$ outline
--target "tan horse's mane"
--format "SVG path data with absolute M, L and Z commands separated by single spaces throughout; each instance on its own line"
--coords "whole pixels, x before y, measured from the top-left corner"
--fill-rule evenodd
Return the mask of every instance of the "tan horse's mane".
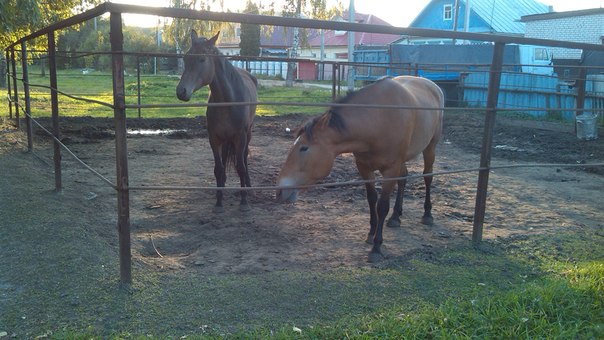
M 314 117 L 298 130 L 297 136 L 304 134 L 310 140 L 312 140 L 313 130 L 317 127 L 326 127 L 331 128 L 342 134 L 347 130 L 344 118 L 341 111 L 342 107 L 332 106 L 321 116 Z M 341 104 L 347 104 L 359 91 L 349 91 L 347 95 L 338 99 L 336 103 Z
M 318 126 L 321 127 L 329 127 L 341 134 L 347 131 L 345 120 L 342 113 L 343 106 L 332 106 L 322 115 L 314 118 L 310 120 L 298 130 L 297 137 L 303 134 L 310 140 L 312 140 L 313 133 L 313 129 Z M 338 104 L 345 104 L 349 103 L 358 95 L 369 90 L 374 85 L 386 79 L 391 79 L 392 77 L 387 76 L 379 79 L 374 83 L 368 86 L 362 88 L 356 91 L 348 91 L 346 95 L 340 98 L 335 102 Z

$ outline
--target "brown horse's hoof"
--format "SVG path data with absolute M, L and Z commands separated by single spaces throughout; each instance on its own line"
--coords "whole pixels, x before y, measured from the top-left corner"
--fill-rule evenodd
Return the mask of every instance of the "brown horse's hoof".
M 401 225 L 401 223 L 399 219 L 394 218 L 390 218 L 387 223 L 387 227 L 394 228 L 399 228 Z
M 373 251 L 369 253 L 368 260 L 369 263 L 376 263 L 381 262 L 384 258 L 383 254 L 379 252 L 373 252 Z
M 431 216 L 423 216 L 421 220 L 421 223 L 425 225 L 429 225 L 429 226 L 433 225 L 433 217 Z
M 368 244 L 372 245 L 373 243 L 373 237 L 374 239 L 373 235 L 368 235 L 365 241 Z
M 223 213 L 225 210 L 223 206 L 214 206 L 213 211 L 213 213 Z
M 251 208 L 249 204 L 241 204 L 239 207 L 240 212 L 247 212 L 251 210 Z

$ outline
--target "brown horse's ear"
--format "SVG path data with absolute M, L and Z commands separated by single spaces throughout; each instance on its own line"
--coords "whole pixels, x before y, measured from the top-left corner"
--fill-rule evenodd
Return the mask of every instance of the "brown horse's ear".
M 195 30 L 191 30 L 191 37 L 192 41 L 196 41 L 198 39 L 198 35 L 196 31 Z
M 220 31 L 218 31 L 213 37 L 209 39 L 209 42 L 210 44 L 215 46 L 216 44 L 216 42 L 220 33 Z

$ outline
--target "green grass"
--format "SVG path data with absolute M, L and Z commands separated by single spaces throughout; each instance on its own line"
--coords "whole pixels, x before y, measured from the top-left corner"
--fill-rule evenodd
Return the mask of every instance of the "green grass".
M 112 104 L 112 79 L 110 73 L 94 72 L 84 75 L 80 71 L 74 70 L 58 72 L 58 89 L 67 94 Z M 141 77 L 140 89 L 141 93 L 141 104 L 174 104 L 183 103 L 176 98 L 175 90 L 178 83 L 178 77 L 163 75 L 146 75 Z M 312 89 L 277 87 L 266 87 L 260 86 L 258 92 L 259 102 L 304 102 L 327 103 L 331 101 L 331 91 L 322 89 Z M 59 95 L 59 108 L 61 116 L 113 117 L 113 111 L 109 108 L 101 105 L 86 102 Z M 30 79 L 30 91 L 32 114 L 36 117 L 50 116 L 50 90 L 32 85 L 49 85 L 49 76 L 43 77 L 38 74 L 31 74 Z M 146 118 L 168 118 L 201 116 L 205 114 L 205 107 L 191 108 L 146 108 L 141 110 L 141 117 Z M 277 115 L 293 113 L 312 114 L 319 114 L 323 112 L 323 107 L 260 105 L 257 109 L 257 115 Z M 138 104 L 138 92 L 137 79 L 135 75 L 126 75 L 125 80 L 126 104 Z M 209 90 L 205 87 L 195 93 L 191 102 L 206 103 Z M 138 109 L 127 109 L 127 117 L 138 117 Z M 19 91 L 21 98 L 24 90 L 19 87 Z
M 74 200 L 67 191 L 64 196 L 45 193 L 50 175 L 42 170 L 35 177 L 30 174 L 37 169 L 29 163 L 10 171 L 11 175 L 27 173 L 27 180 L 6 180 L 0 190 L 0 213 L 3 217 L 0 235 L 0 296 L 0 332 L 6 331 L 18 338 L 45 336 L 57 339 L 111 338 L 115 339 L 166 338 L 228 338 L 245 339 L 401 338 L 410 339 L 504 338 L 593 339 L 604 338 L 604 234 L 601 229 L 574 228 L 550 234 L 486 242 L 477 250 L 468 245 L 416 253 L 411 258 L 374 268 L 348 269 L 326 272 L 279 271 L 254 275 L 200 275 L 186 272 L 150 271 L 144 266 L 135 266 L 133 287 L 120 287 L 115 278 L 119 270 L 113 246 L 88 226 L 114 222 L 93 220 L 100 218 L 66 210 L 60 200 Z M 111 102 L 111 81 L 108 75 L 89 76 L 66 72 L 59 75 L 60 91 Z M 143 77 L 143 103 L 177 103 L 174 93 L 176 77 Z M 277 88 L 260 88 L 260 99 L 266 101 L 329 101 L 330 91 Z M 112 116 L 108 109 L 90 104 L 84 104 L 61 97 L 61 115 Z M 182 117 L 199 115 L 203 108 L 144 111 L 142 117 Z M 262 107 L 259 114 L 310 113 L 321 108 L 287 107 Z M 34 116 L 48 115 L 45 91 L 36 88 Z M 126 88 L 129 104 L 136 101 L 134 80 L 127 76 Z M 51 205 L 58 207 L 46 216 L 37 207 Z M 83 212 L 95 208 L 93 201 L 82 201 Z M 42 83 L 48 79 L 32 77 L 32 83 Z M 41 192 L 32 196 L 17 196 L 22 192 Z M 207 93 L 200 93 L 194 100 L 203 101 Z

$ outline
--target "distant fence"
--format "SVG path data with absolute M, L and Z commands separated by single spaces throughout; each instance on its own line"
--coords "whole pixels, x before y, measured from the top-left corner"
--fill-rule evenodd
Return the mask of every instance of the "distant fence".
M 575 119 L 578 98 L 576 84 L 572 82 L 562 82 L 559 78 L 545 75 L 522 73 L 502 73 L 497 107 L 505 109 L 516 109 L 520 112 L 531 109 L 528 113 L 533 116 L 542 117 L 554 115 L 558 118 L 569 120 Z M 460 90 L 463 94 L 463 101 L 466 106 L 484 107 L 487 97 L 488 90 L 489 74 L 484 72 L 472 72 L 467 75 L 460 84 Z M 586 79 L 584 104 L 585 112 L 595 111 L 599 112 L 604 106 L 604 75 L 588 75 Z M 600 114 L 599 121 L 604 123 L 604 115 Z
M 346 61 L 339 62 L 323 62 L 311 60 L 300 60 L 294 63 L 296 70 L 294 74 L 294 79 L 305 80 L 333 80 L 334 78 L 340 78 L 344 79 L 344 76 L 348 70 L 348 66 L 345 65 Z M 273 61 L 264 59 L 256 61 L 252 60 L 233 60 L 230 62 L 235 66 L 247 70 L 253 74 L 284 79 L 286 79 L 289 66 L 291 62 L 279 60 L 280 61 Z M 337 74 L 333 71 L 339 67 Z

